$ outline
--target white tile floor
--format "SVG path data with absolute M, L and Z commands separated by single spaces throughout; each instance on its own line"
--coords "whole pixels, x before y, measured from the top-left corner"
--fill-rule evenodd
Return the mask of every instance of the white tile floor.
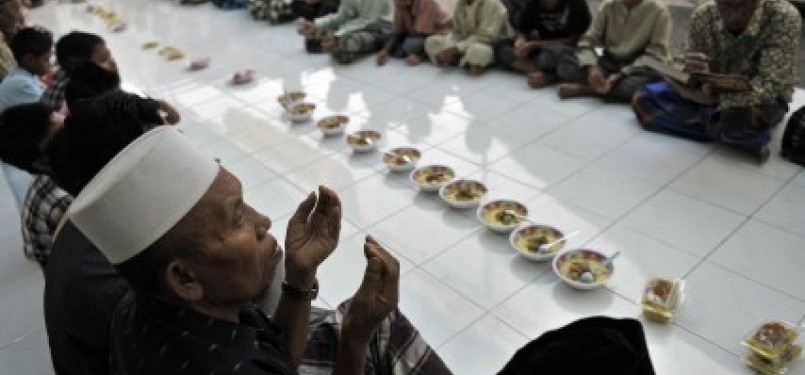
M 398 60 L 379 70 L 370 58 L 347 67 L 333 66 L 327 56 L 307 56 L 292 25 L 272 26 L 251 21 L 244 11 L 217 11 L 210 6 L 182 7 L 166 0 L 126 0 L 106 4 L 130 20 L 127 32 L 109 35 L 100 19 L 85 12 L 85 5 L 48 5 L 31 13 L 31 19 L 59 34 L 78 28 L 105 35 L 127 81 L 176 104 L 184 115 L 181 127 L 192 140 L 217 155 L 243 180 L 249 201 L 274 217 L 279 232 L 299 200 L 319 182 L 336 187 L 344 203 L 344 242 L 321 269 L 322 304 L 333 305 L 352 294 L 358 284 L 363 266 L 361 243 L 364 233 L 373 233 L 399 256 L 403 265 L 401 307 L 453 369 L 459 375 L 493 374 L 519 346 L 547 330 L 591 314 L 638 317 L 637 299 L 647 276 L 658 274 L 687 278 L 689 292 L 675 326 L 645 325 L 658 374 L 752 374 L 740 363 L 742 335 L 764 318 L 775 316 L 800 324 L 805 316 L 805 171 L 774 156 L 763 168 L 732 151 L 640 131 L 627 107 L 584 99 L 560 103 L 553 89 L 529 90 L 519 76 L 493 71 L 478 79 L 456 72 L 444 72 L 428 66 L 409 70 Z M 352 156 L 339 138 L 322 138 L 311 123 L 288 125 L 275 101 L 283 87 L 305 90 L 318 105 L 316 116 L 342 111 L 354 117 L 350 128 L 374 128 L 385 132 L 384 147 L 411 144 L 423 149 L 425 161 L 451 164 L 462 175 L 484 180 L 496 197 L 510 197 L 527 203 L 534 220 L 584 232 L 570 244 L 625 252 L 616 265 L 618 272 L 605 289 L 582 293 L 562 285 L 546 265 L 526 261 L 509 248 L 507 238 L 480 228 L 472 213 L 447 210 L 436 198 L 415 192 L 403 176 L 391 174 L 378 162 L 378 153 Z M 38 267 L 22 257 L 17 215 L 5 184 L 0 185 L 0 317 L 0 373 L 51 374 L 41 309 L 43 280 Z M 182 48 L 191 56 L 211 56 L 213 65 L 207 71 L 185 73 L 182 62 L 167 63 L 139 46 L 150 39 Z M 255 68 L 258 81 L 241 88 L 226 84 L 234 69 Z M 794 364 L 790 373 L 805 375 L 805 363 Z M 797 104 L 805 104 L 805 94 L 798 92 Z M 779 128 L 772 148 L 779 147 Z

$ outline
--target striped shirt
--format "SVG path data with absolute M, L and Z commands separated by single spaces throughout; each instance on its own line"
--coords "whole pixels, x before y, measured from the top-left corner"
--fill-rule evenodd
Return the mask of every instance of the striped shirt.
M 42 265 L 46 264 L 53 240 L 55 230 L 73 199 L 69 194 L 58 187 L 48 175 L 38 175 L 33 181 L 25 198 L 22 213 L 22 234 L 24 245 L 24 253 L 29 259 L 38 261 Z

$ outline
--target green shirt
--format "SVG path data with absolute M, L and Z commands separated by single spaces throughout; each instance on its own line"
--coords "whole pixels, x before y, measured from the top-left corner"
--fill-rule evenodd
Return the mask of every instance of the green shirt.
M 337 12 L 317 19 L 314 22 L 318 29 L 329 31 L 333 31 L 334 35 L 338 37 L 362 30 L 379 22 L 391 22 L 393 17 L 393 8 L 391 4 L 391 0 L 342 0 Z
M 0 36 L 0 80 L 4 79 L 6 75 L 14 69 L 17 65 L 13 55 L 1 34 Z
M 801 24 L 801 19 L 797 10 L 785 0 L 759 0 L 758 7 L 744 32 L 736 36 L 724 29 L 714 2 L 711 0 L 697 8 L 693 13 L 688 41 L 689 51 L 704 53 L 710 57 L 710 71 L 714 73 L 729 74 L 741 74 L 750 78 L 751 90 L 743 93 L 722 93 L 719 97 L 719 109 L 773 103 L 776 99 L 791 102 L 797 75 L 797 64 L 796 60 Z
M 473 43 L 480 43 L 490 45 L 501 37 L 511 34 L 511 28 L 508 22 L 506 8 L 500 0 L 474 0 L 470 5 L 466 4 L 460 0 L 457 1 L 453 17 L 454 28 L 451 35 L 452 39 L 456 41 L 456 46 L 461 52 L 465 52 Z
M 670 61 L 670 54 L 669 50 L 672 21 L 667 5 L 661 0 L 644 0 L 631 8 L 626 7 L 621 0 L 605 0 L 593 18 L 592 25 L 578 42 L 578 56 L 581 66 L 595 65 L 597 61 L 595 47 L 602 47 L 607 54 L 625 65 L 620 72 L 627 75 L 636 67 L 646 66 L 648 61 L 665 62 Z

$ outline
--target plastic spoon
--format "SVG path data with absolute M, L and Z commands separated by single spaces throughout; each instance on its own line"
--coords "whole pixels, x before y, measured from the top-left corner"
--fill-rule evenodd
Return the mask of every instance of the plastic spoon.
M 529 222 L 533 224 L 536 224 L 536 222 L 528 217 L 521 214 L 515 210 L 511 209 L 506 209 L 502 211 L 504 214 L 511 215 L 519 219 L 519 220 Z
M 612 256 L 608 257 L 601 263 L 602 267 L 606 268 L 610 268 L 615 258 L 617 258 L 621 253 L 620 251 L 616 251 Z
M 581 230 L 576 230 L 560 238 L 548 243 L 540 245 L 538 249 L 539 252 L 548 252 L 552 246 L 553 247 L 556 244 L 566 240 L 575 236 L 579 234 Z

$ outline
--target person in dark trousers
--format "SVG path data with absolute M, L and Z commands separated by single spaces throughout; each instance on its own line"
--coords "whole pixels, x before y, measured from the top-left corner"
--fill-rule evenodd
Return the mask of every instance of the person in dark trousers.
M 536 89 L 557 82 L 556 70 L 560 60 L 575 53 L 576 44 L 592 22 L 589 8 L 585 0 L 531 0 L 527 4 L 518 21 L 515 25 L 516 35 L 515 39 L 503 39 L 495 45 L 496 61 L 503 67 L 526 74 L 528 84 Z

